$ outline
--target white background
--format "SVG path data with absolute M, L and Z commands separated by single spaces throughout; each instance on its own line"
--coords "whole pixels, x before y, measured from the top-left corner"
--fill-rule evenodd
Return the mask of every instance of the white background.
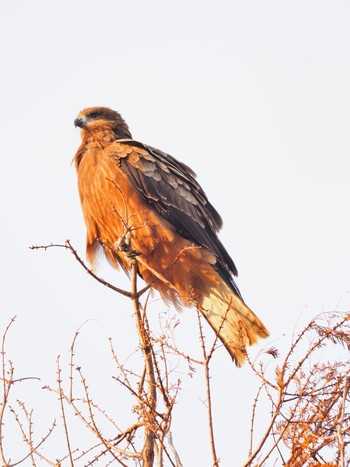
M 92 320 L 83 327 L 77 349 L 78 358 L 88 378 L 93 396 L 105 407 L 113 407 L 122 427 L 129 400 L 115 397 L 117 386 L 110 377 L 116 373 L 109 350 L 108 337 L 112 337 L 125 359 L 136 347 L 132 309 L 126 300 L 101 287 L 83 272 L 71 255 L 61 250 L 31 252 L 28 246 L 70 240 L 84 257 L 85 228 L 77 193 L 75 169 L 70 163 L 81 140 L 72 122 L 81 108 L 102 104 L 120 111 L 130 126 L 134 138 L 164 150 L 191 166 L 225 223 L 221 238 L 239 268 L 238 284 L 247 303 L 270 328 L 272 344 L 282 349 L 288 344 L 295 328 L 300 330 L 307 321 L 324 310 L 349 310 L 350 260 L 349 182 L 350 78 L 350 6 L 348 1 L 155 1 L 85 0 L 52 2 L 20 0 L 2 3 L 0 20 L 1 48 L 1 264 L 0 324 L 2 332 L 12 315 L 18 315 L 9 337 L 6 357 L 14 362 L 17 377 L 36 376 L 42 379 L 14 386 L 13 399 L 25 400 L 28 408 L 34 407 L 34 434 L 39 440 L 55 415 L 60 425 L 57 397 L 40 388 L 46 384 L 55 385 L 56 357 L 59 353 L 66 366 L 70 344 L 77 328 L 88 319 Z M 218 453 L 223 466 L 240 465 L 247 455 L 251 404 L 257 383 L 248 367 L 237 370 L 223 348 L 218 350 L 213 363 L 213 390 Z M 174 441 L 184 465 L 211 466 L 207 433 L 201 370 L 190 380 L 184 375 L 183 390 L 174 414 Z M 194 312 L 186 310 L 180 315 L 179 338 L 198 352 L 198 336 Z M 6 453 L 14 462 L 20 454 L 20 436 L 9 421 L 5 442 Z M 101 261 L 101 273 L 119 285 L 129 286 L 122 273 L 114 272 Z M 55 440 L 48 448 L 53 458 L 66 455 L 59 427 Z M 72 438 L 88 436 L 88 432 L 73 420 Z M 149 312 L 166 312 L 155 296 Z

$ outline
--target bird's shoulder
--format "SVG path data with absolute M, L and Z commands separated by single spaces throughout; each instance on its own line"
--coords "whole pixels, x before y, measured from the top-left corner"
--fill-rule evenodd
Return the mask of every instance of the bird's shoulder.
M 132 181 L 138 189 L 142 190 L 143 195 L 155 200 L 177 205 L 181 199 L 192 205 L 196 205 L 202 201 L 205 203 L 205 196 L 200 186 L 195 178 L 195 174 L 189 167 L 163 151 L 137 141 L 125 139 L 115 141 L 108 149 L 109 155 L 118 165 L 121 169 Z

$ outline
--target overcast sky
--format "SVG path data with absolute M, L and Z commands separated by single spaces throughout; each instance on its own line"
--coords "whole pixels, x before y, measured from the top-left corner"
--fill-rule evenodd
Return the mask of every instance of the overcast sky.
M 88 0 L 29 1 L 2 2 L 0 20 L 1 49 L 1 131 L 2 135 L 1 204 L 2 281 L 0 325 L 2 332 L 12 315 L 18 316 L 10 335 L 7 356 L 14 361 L 17 376 L 39 376 L 41 381 L 22 384 L 14 395 L 36 409 L 38 420 L 35 434 L 39 437 L 56 413 L 56 398 L 40 389 L 45 384 L 55 384 L 55 358 L 60 353 L 65 360 L 76 328 L 89 319 L 82 331 L 77 351 L 99 400 L 113 399 L 115 387 L 110 380 L 114 371 L 107 340 L 112 336 L 126 357 L 136 346 L 131 308 L 126 300 L 104 289 L 81 270 L 70 254 L 60 250 L 33 253 L 27 246 L 70 240 L 84 257 L 85 228 L 77 192 L 75 168 L 70 163 L 80 142 L 79 131 L 72 125 L 77 112 L 86 107 L 103 104 L 121 112 L 129 125 L 134 138 L 164 150 L 193 168 L 211 201 L 225 219 L 221 237 L 239 269 L 238 285 L 246 302 L 271 330 L 271 342 L 282 348 L 294 332 L 315 315 L 328 310 L 349 310 L 350 264 L 349 180 L 350 176 L 350 5 L 348 1 L 197 1 Z M 218 350 L 213 363 L 213 385 L 219 455 L 223 465 L 238 465 L 246 457 L 251 403 L 256 384 L 248 367 L 237 371 L 224 349 Z M 211 466 L 205 428 L 206 413 L 199 397 L 205 398 L 198 373 L 193 380 L 184 382 L 184 391 L 176 407 L 174 439 L 185 465 Z M 193 311 L 183 311 L 179 330 L 198 351 L 198 334 Z M 123 274 L 112 271 L 101 258 L 100 272 L 118 285 L 129 286 Z M 8 453 L 14 459 L 19 445 L 12 431 L 7 437 Z M 167 310 L 155 297 L 150 313 Z M 191 417 L 191 427 L 184 419 Z M 190 445 L 188 439 L 196 433 Z

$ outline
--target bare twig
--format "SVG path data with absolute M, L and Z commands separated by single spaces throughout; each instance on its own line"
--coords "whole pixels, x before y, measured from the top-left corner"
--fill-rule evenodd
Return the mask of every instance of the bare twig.
M 98 276 L 94 273 L 92 269 L 88 268 L 85 263 L 78 254 L 74 247 L 71 245 L 70 240 L 67 239 L 64 244 L 59 244 L 39 245 L 41 246 L 34 245 L 28 248 L 33 250 L 37 250 L 41 249 L 46 250 L 50 248 L 62 248 L 70 251 L 74 256 L 78 262 L 90 276 L 92 276 L 96 281 L 100 283 L 106 287 L 111 289 L 116 292 L 129 298 L 132 298 L 132 294 L 129 292 L 119 288 L 106 281 L 102 278 Z
M 1 365 L 3 388 L 3 393 L 0 411 L 0 460 L 3 465 L 7 466 L 8 464 L 5 457 L 3 445 L 2 441 L 4 436 L 3 430 L 4 424 L 4 417 L 7 406 L 8 405 L 9 395 L 13 382 L 13 378 L 14 370 L 13 366 L 11 362 L 9 362 L 9 370 L 6 369 L 5 352 L 5 348 L 6 338 L 8 333 L 11 326 L 14 322 L 17 316 L 14 316 L 10 321 L 6 328 L 2 338 L 1 353 Z
M 266 377 L 264 368 L 261 363 L 259 369 L 248 359 L 255 373 L 262 381 L 254 403 L 251 432 L 251 444 L 248 459 L 244 465 L 249 467 L 259 455 L 259 461 L 255 466 L 262 466 L 270 459 L 273 451 L 277 448 L 284 466 L 296 466 L 309 465 L 309 461 L 316 461 L 312 465 L 324 464 L 345 467 L 346 446 L 349 442 L 350 430 L 350 417 L 345 407 L 349 392 L 348 376 L 349 368 L 341 373 L 338 372 L 346 366 L 340 362 L 311 364 L 304 370 L 305 364 L 318 349 L 328 344 L 339 344 L 350 347 L 350 314 L 329 313 L 312 320 L 294 340 L 281 366 L 276 366 L 274 384 Z M 265 389 L 266 394 L 272 405 L 272 413 L 267 427 L 254 452 L 252 448 L 252 442 L 256 404 L 262 388 Z M 320 452 L 326 447 L 333 447 L 334 461 L 328 463 Z M 290 450 L 290 458 L 286 462 L 279 447 L 282 441 Z M 296 354 L 306 339 L 309 345 L 298 360 Z M 271 435 L 274 443 L 266 445 Z M 324 451 L 328 457 L 332 450 Z M 319 322 L 326 319 L 326 326 Z M 276 351 L 268 353 L 274 357 Z M 295 364 L 291 359 L 295 355 Z
M 28 454 L 15 463 L 11 463 L 10 467 L 14 467 L 21 464 L 31 457 L 32 461 L 32 465 L 36 466 L 33 454 L 35 454 L 49 465 L 56 466 L 58 462 L 54 462 L 50 460 L 39 451 L 39 449 L 46 441 L 51 435 L 56 425 L 55 419 L 45 436 L 42 437 L 41 441 L 34 445 L 32 429 L 32 410 L 28 412 L 23 402 L 18 401 L 18 403 L 25 415 L 28 422 L 28 436 L 19 418 L 19 416 L 11 406 L 11 410 L 19 427 L 22 434 L 23 439 L 28 446 L 29 450 Z
M 346 463 L 345 454 L 345 450 L 344 435 L 343 437 L 344 431 L 344 421 L 346 406 L 346 402 L 349 389 L 349 377 L 350 367 L 348 367 L 344 373 L 343 378 L 344 378 L 341 407 L 340 416 L 336 428 L 336 433 L 339 445 L 340 460 L 339 467 L 345 467 L 345 461 Z
M 250 432 L 250 440 L 248 456 L 250 457 L 252 455 L 253 445 L 254 432 L 255 418 L 257 405 L 261 391 L 264 386 L 263 382 L 259 387 L 254 400 L 253 404 L 251 421 Z
M 144 324 L 142 320 L 140 302 L 136 295 L 137 293 L 137 264 L 135 260 L 132 260 L 132 291 L 133 297 L 133 302 L 137 328 L 142 351 L 144 355 L 148 389 L 147 390 L 148 409 L 144 410 L 145 433 L 145 438 L 144 447 L 142 453 L 144 467 L 152 467 L 154 460 L 154 446 L 155 442 L 154 423 L 154 418 L 156 410 L 157 399 L 156 384 L 150 339 L 149 335 L 146 331 Z
M 170 448 L 174 455 L 176 464 L 176 467 L 183 467 L 178 453 L 174 446 L 172 438 L 172 435 L 170 429 L 167 434 L 167 440 Z
M 213 461 L 213 467 L 219 466 L 219 461 L 216 452 L 212 412 L 211 392 L 210 381 L 210 375 L 209 364 L 212 353 L 207 354 L 205 344 L 205 340 L 202 325 L 200 312 L 197 309 L 197 315 L 199 328 L 200 338 L 202 348 L 204 364 L 205 374 L 206 393 L 207 399 L 208 420 L 209 430 L 210 443 Z
M 68 429 L 67 419 L 66 418 L 64 404 L 64 400 L 62 387 L 61 382 L 62 384 L 61 373 L 62 371 L 60 365 L 60 356 L 58 356 L 57 359 L 57 373 L 58 391 L 60 404 L 61 414 L 63 422 L 63 425 L 65 436 L 68 452 L 71 467 L 74 467 L 74 463 L 73 458 L 71 446 Z

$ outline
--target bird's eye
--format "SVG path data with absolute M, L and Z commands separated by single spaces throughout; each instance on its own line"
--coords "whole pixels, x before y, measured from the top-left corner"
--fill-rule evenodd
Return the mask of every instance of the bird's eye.
M 94 119 L 100 116 L 100 112 L 93 112 L 89 114 L 89 117 L 92 119 Z

